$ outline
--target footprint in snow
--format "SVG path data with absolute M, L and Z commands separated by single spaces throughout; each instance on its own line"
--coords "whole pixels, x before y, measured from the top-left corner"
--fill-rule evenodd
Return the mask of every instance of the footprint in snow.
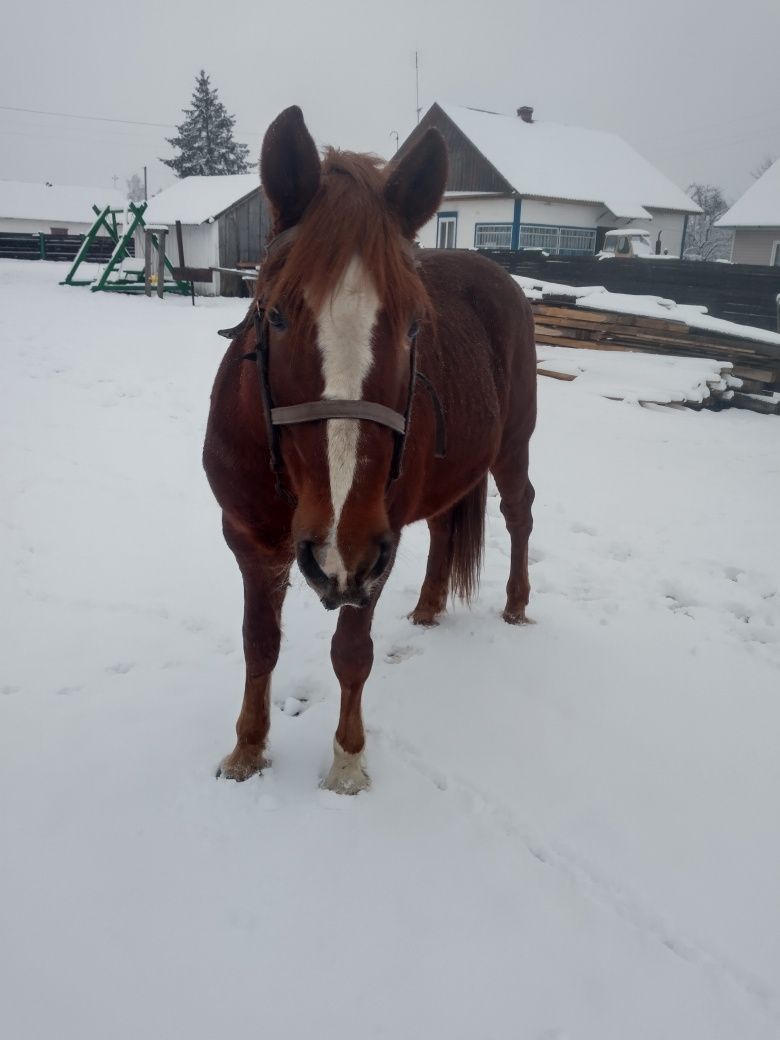
M 396 664 L 408 659 L 413 656 L 419 655 L 423 652 L 421 648 L 408 645 L 400 645 L 389 649 L 385 655 L 385 660 L 389 663 Z
M 298 684 L 283 694 L 273 697 L 273 704 L 288 716 L 295 717 L 303 714 L 314 704 L 324 701 L 326 695 L 325 688 L 315 680 L 312 680 Z
M 134 666 L 134 662 L 118 662 L 108 667 L 107 666 L 106 671 L 113 674 L 127 674 Z
M 80 686 L 63 686 L 55 691 L 56 695 L 61 695 L 65 696 L 76 693 L 80 692 L 83 688 Z
M 13 685 L 7 684 L 0 687 L 0 694 L 5 696 L 14 694 L 20 692 L 21 687 Z
M 596 529 L 586 524 L 577 521 L 571 524 L 569 529 L 573 533 L 582 533 L 590 536 L 594 536 L 597 534 Z

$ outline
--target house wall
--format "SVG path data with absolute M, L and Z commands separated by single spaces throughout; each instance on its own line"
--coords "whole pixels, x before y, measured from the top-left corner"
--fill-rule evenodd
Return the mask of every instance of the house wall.
M 182 241 L 186 266 L 205 268 L 219 265 L 219 252 L 217 223 L 198 225 L 182 225 Z M 173 266 L 181 266 L 181 260 L 179 256 L 175 225 L 170 225 L 166 239 L 166 255 Z M 213 284 L 195 282 L 195 291 L 197 295 L 209 296 L 218 295 L 220 288 L 220 275 L 215 272 Z M 144 233 L 142 229 L 134 233 L 136 258 L 144 258 Z
M 780 242 L 780 227 L 768 229 L 736 229 L 735 233 L 733 251 L 731 259 L 735 263 L 769 265 L 772 261 L 773 247 L 775 242 Z
M 601 227 L 612 228 L 626 226 L 649 229 L 653 243 L 660 229 L 662 233 L 662 248 L 674 255 L 680 255 L 684 225 L 684 214 L 670 211 L 650 210 L 653 220 L 618 220 L 601 204 L 523 198 L 520 204 L 520 226 L 529 225 L 595 229 Z M 443 198 L 438 213 L 458 213 L 456 248 L 475 248 L 475 226 L 480 223 L 512 223 L 514 211 L 514 200 L 511 196 L 477 198 Z M 424 248 L 436 247 L 437 215 L 418 232 L 418 239 Z M 767 259 L 752 262 L 769 263 Z
M 54 227 L 67 229 L 67 234 L 72 235 L 87 234 L 92 226 L 91 222 L 46 221 L 31 219 L 9 218 L 0 218 L 0 233 L 33 234 L 51 234 Z
M 651 242 L 654 246 L 659 230 L 662 232 L 661 244 L 663 253 L 665 249 L 670 255 L 681 256 L 682 250 L 682 242 L 685 219 L 685 215 L 678 212 L 658 210 L 650 210 L 653 220 L 633 220 L 629 226 L 645 228 L 650 232 Z
M 443 198 L 439 208 L 439 213 L 458 213 L 455 248 L 474 248 L 475 224 L 480 223 L 512 223 L 514 211 L 514 200 L 510 197 L 489 197 L 472 199 Z M 423 248 L 435 248 L 438 220 L 435 214 L 432 219 L 420 229 L 417 236 Z
M 521 224 L 529 224 L 574 227 L 594 228 L 607 223 L 607 216 L 611 217 L 602 205 L 587 203 L 534 199 L 523 199 L 521 209 Z

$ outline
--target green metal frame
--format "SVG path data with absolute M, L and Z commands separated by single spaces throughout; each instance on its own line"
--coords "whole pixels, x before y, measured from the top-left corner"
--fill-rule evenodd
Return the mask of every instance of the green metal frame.
M 116 214 L 122 211 L 106 206 L 102 211 L 94 204 L 92 208 L 96 215 L 96 219 L 86 236 L 65 279 L 59 284 L 82 286 L 91 285 L 95 279 L 79 279 L 75 277 L 79 267 L 86 257 L 89 249 L 102 227 L 116 244 L 119 240 L 119 235 Z
M 129 245 L 137 229 L 145 227 L 143 219 L 147 206 L 146 202 L 140 204 L 128 203 L 128 211 L 132 217 L 120 237 L 116 215 L 123 211 L 106 206 L 102 211 L 93 205 L 96 218 L 83 242 L 65 279 L 59 284 L 82 286 L 89 285 L 92 292 L 108 291 L 138 294 L 146 292 L 144 276 L 139 272 L 137 278 L 114 281 L 108 281 L 122 261 L 129 256 Z M 76 279 L 76 272 L 86 256 L 91 245 L 101 228 L 105 230 L 115 244 L 111 257 L 98 279 Z M 165 283 L 163 290 L 177 294 L 188 295 L 191 289 L 190 282 L 175 279 L 172 265 L 166 255 L 164 261 L 165 267 L 173 279 L 172 283 Z M 157 237 L 152 233 L 153 246 L 157 248 Z

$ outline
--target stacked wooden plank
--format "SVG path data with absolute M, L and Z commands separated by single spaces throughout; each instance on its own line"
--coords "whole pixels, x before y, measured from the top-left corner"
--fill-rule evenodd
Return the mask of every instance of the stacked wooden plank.
M 654 354 L 709 358 L 732 366 L 730 375 L 741 382 L 733 384 L 734 394 L 713 394 L 713 406 L 722 406 L 726 403 L 751 410 L 780 414 L 780 346 L 760 339 L 723 334 L 709 329 L 690 326 L 683 321 L 577 306 L 571 297 L 546 293 L 540 299 L 531 301 L 535 319 L 537 343 L 589 349 L 644 352 Z

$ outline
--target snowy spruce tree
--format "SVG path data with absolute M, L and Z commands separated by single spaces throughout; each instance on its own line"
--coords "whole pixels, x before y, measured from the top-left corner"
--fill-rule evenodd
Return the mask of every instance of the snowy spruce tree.
M 210 87 L 210 79 L 202 69 L 197 79 L 190 107 L 183 110 L 186 118 L 177 128 L 179 135 L 166 141 L 180 152 L 174 158 L 160 160 L 173 169 L 178 176 L 235 174 L 248 172 L 250 165 L 247 160 L 249 147 L 233 140 L 233 128 L 236 118 L 229 115 L 218 97 L 217 90 Z

